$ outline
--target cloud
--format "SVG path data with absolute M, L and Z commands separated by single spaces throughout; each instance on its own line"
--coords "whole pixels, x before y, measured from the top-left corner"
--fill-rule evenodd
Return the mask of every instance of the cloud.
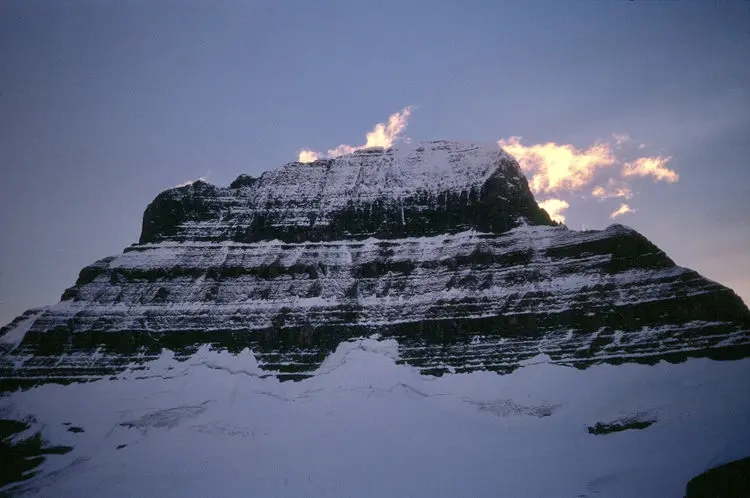
M 390 115 L 387 123 L 377 123 L 373 129 L 366 134 L 366 141 L 364 145 L 359 146 L 355 146 L 343 144 L 333 149 L 329 149 L 326 155 L 321 154 L 311 150 L 303 150 L 299 152 L 298 161 L 304 163 L 310 163 L 322 157 L 329 157 L 333 158 L 354 152 L 361 149 L 376 147 L 390 148 L 400 136 L 406 128 L 408 120 L 414 107 L 408 106 L 403 109 Z
M 598 199 L 602 200 L 612 198 L 621 198 L 630 199 L 633 197 L 633 193 L 630 187 L 626 183 L 617 181 L 617 180 L 610 178 L 605 185 L 600 185 L 593 188 L 592 195 Z
M 352 153 L 357 150 L 366 147 L 359 147 L 343 144 L 342 144 L 334 149 L 328 149 L 327 156 L 333 158 Z
M 598 169 L 614 165 L 616 160 L 610 146 L 606 144 L 596 144 L 586 149 L 578 149 L 572 145 L 566 144 L 560 145 L 553 142 L 525 146 L 520 143 L 521 137 L 512 136 L 508 140 L 502 139 L 497 143 L 507 152 L 516 158 L 524 172 L 531 174 L 530 181 L 530 187 L 534 193 L 547 192 L 555 192 L 563 190 L 577 190 L 591 182 Z
M 304 163 L 310 163 L 316 161 L 320 157 L 318 153 L 311 150 L 301 150 L 298 157 L 298 161 Z
M 210 170 L 204 175 L 199 177 L 198 179 L 194 180 L 189 180 L 179 184 L 173 186 L 172 188 L 178 188 L 190 185 L 197 182 L 198 181 L 202 181 L 207 182 L 212 170 Z
M 207 181 L 207 177 L 200 177 L 196 180 L 189 180 L 171 187 L 174 188 L 178 188 L 190 185 L 197 182 L 198 181 Z
M 613 133 L 612 136 L 614 138 L 615 142 L 615 146 L 619 147 L 626 143 L 630 141 L 631 139 L 629 135 L 624 133 Z
M 675 171 L 667 167 L 672 158 L 659 156 L 647 157 L 637 157 L 631 161 L 628 156 L 644 149 L 647 145 L 637 142 L 625 148 L 632 140 L 627 133 L 612 133 L 610 142 L 596 143 L 586 148 L 578 148 L 570 144 L 560 144 L 553 142 L 525 145 L 521 144 L 521 137 L 515 136 L 497 141 L 499 146 L 515 157 L 529 181 L 530 188 L 534 194 L 552 193 L 561 198 L 549 199 L 539 203 L 556 221 L 565 222 L 564 210 L 568 208 L 570 199 L 565 200 L 564 194 L 590 188 L 591 196 L 600 201 L 611 199 L 631 200 L 635 195 L 631 186 L 632 182 L 638 179 L 651 177 L 653 181 L 678 182 L 680 177 Z M 625 214 L 637 212 L 628 204 L 623 203 L 609 216 L 614 219 Z
M 539 207 L 545 210 L 550 216 L 553 220 L 564 224 L 566 217 L 561 213 L 569 207 L 569 203 L 565 201 L 560 199 L 552 198 L 538 203 Z
M 668 157 L 654 156 L 656 157 L 643 157 L 631 162 L 627 162 L 623 165 L 622 174 L 625 177 L 643 177 L 652 176 L 655 181 L 663 180 L 669 183 L 676 183 L 679 179 L 679 175 L 674 171 L 664 166 L 672 159 Z
M 408 119 L 412 111 L 412 105 L 405 108 L 389 116 L 388 124 L 378 123 L 373 130 L 366 135 L 366 145 L 362 148 L 378 147 L 382 147 L 386 148 L 391 147 L 393 143 L 406 128 Z
M 631 208 L 628 204 L 622 203 L 619 208 L 610 214 L 610 218 L 614 219 L 618 217 L 619 216 L 630 213 L 635 213 L 636 211 Z

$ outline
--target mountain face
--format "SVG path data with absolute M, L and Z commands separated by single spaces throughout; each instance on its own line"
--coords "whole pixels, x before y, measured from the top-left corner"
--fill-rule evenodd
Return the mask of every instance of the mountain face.
M 50 381 L 93 380 L 157 357 L 165 347 L 186 359 L 203 344 L 237 353 L 247 346 L 255 353 L 263 370 L 282 379 L 299 379 L 311 374 L 341 341 L 376 333 L 398 340 L 401 361 L 432 375 L 479 370 L 510 372 L 535 354 L 544 353 L 553 361 L 582 367 L 600 362 L 652 362 L 696 356 L 739 359 L 750 351 L 750 313 L 733 291 L 678 265 L 638 232 L 618 224 L 601 231 L 576 232 L 555 224 L 536 204 L 517 162 L 496 147 L 440 141 L 389 149 L 368 149 L 334 159 L 289 164 L 255 178 L 243 174 L 226 189 L 200 181 L 163 192 L 146 208 L 140 242 L 82 269 L 75 285 L 64 292 L 60 304 L 26 313 L 1 330 L 0 380 L 4 390 Z
M 690 479 L 714 467 L 720 469 L 691 483 L 688 493 L 716 488 L 716 476 L 742 473 L 729 463 L 747 457 L 750 444 L 750 311 L 732 291 L 678 265 L 642 235 L 621 225 L 581 233 L 556 224 L 538 207 L 516 162 L 497 148 L 443 141 L 386 149 L 372 149 L 309 164 L 292 163 L 254 178 L 243 174 L 226 189 L 199 182 L 162 192 L 145 210 L 140 242 L 82 269 L 77 281 L 54 306 L 29 310 L 0 331 L 0 495 L 49 496 L 154 496 L 499 496 L 682 496 Z

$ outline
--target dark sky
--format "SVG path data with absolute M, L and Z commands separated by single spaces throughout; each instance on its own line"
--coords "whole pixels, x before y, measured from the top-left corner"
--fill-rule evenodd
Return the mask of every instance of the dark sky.
M 6 323 L 29 307 L 55 303 L 85 265 L 118 252 L 138 239 L 143 209 L 160 191 L 202 176 L 223 186 L 243 172 L 255 175 L 295 159 L 301 148 L 325 151 L 342 143 L 362 144 L 365 132 L 406 106 L 415 106 L 405 134 L 413 140 L 460 139 L 488 142 L 520 135 L 525 145 L 552 142 L 584 149 L 619 132 L 632 137 L 624 156 L 640 154 L 667 156 L 681 180 L 671 184 L 642 179 L 631 184 L 636 195 L 627 202 L 637 211 L 616 219 L 644 233 L 678 262 L 731 287 L 750 302 L 750 1 L 614 1 L 485 2 L 473 1 L 186 1 L 5 1 L 0 4 L 0 322 Z M 565 214 L 570 228 L 605 228 L 617 203 L 595 202 L 582 190 L 560 193 L 571 205 Z

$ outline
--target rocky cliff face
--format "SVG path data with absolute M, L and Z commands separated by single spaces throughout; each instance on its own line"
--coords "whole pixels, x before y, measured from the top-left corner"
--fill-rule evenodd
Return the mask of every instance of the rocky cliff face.
M 254 178 L 242 175 L 226 189 L 200 182 L 163 192 L 146 208 L 140 242 L 83 269 L 75 285 L 64 292 L 60 304 L 30 311 L 0 330 L 0 380 L 4 390 L 50 381 L 88 380 L 134 368 L 168 348 L 184 359 L 204 344 L 236 353 L 249 346 L 266 372 L 286 380 L 308 376 L 343 339 L 378 334 L 398 340 L 400 360 L 432 374 L 478 370 L 510 371 L 542 352 L 554 361 L 583 367 L 597 362 L 652 362 L 696 356 L 739 358 L 750 354 L 750 312 L 731 290 L 677 265 L 662 251 L 632 229 L 617 224 L 601 231 L 576 232 L 555 224 L 538 207 L 515 160 L 495 148 L 449 142 L 432 142 L 395 149 L 372 149 L 310 164 L 292 163 Z
M 280 240 L 286 242 L 311 242 L 374 237 L 384 239 L 407 236 L 421 236 L 453 233 L 472 228 L 480 231 L 503 232 L 517 225 L 519 216 L 535 224 L 552 224 L 548 216 L 538 208 L 515 161 L 495 147 L 445 142 L 430 142 L 415 147 L 396 149 L 371 148 L 337 158 L 319 160 L 309 164 L 292 163 L 264 174 L 258 179 L 242 175 L 227 188 L 219 188 L 201 181 L 162 193 L 146 209 L 140 243 L 203 241 L 257 242 L 263 240 Z

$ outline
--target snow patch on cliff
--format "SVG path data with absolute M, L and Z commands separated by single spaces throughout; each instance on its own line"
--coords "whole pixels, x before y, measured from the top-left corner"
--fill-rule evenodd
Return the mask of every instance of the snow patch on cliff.
M 14 326 L 5 332 L 0 338 L 0 343 L 6 346 L 10 352 L 17 347 L 23 340 L 26 334 L 30 329 L 36 320 L 38 318 L 46 311 L 45 307 L 33 313 L 30 313 L 28 317 L 20 321 Z

